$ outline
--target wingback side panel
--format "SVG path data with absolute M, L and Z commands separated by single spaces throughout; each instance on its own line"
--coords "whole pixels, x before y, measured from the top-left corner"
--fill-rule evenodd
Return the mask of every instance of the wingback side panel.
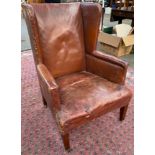
M 37 21 L 38 26 L 39 34 L 42 50 L 42 56 L 43 62 L 55 78 L 66 74 L 84 70 L 85 68 L 84 48 L 83 25 L 81 12 L 80 3 L 76 3 L 74 4 L 32 4 L 32 6 L 34 10 Z
M 99 4 L 89 3 L 81 3 L 82 14 L 83 20 L 84 31 L 85 45 L 85 49 L 87 53 L 91 53 L 95 50 L 96 50 L 97 41 L 99 29 L 99 27 L 101 16 L 101 6 Z
M 26 4 L 22 4 L 22 6 L 23 10 L 22 10 L 24 17 L 26 21 L 27 26 L 30 40 L 31 44 L 31 49 L 32 47 L 34 57 L 35 63 L 36 64 L 42 63 L 42 58 L 41 56 L 42 50 L 40 46 L 40 40 L 38 30 L 37 22 L 35 16 L 34 11 L 31 5 Z

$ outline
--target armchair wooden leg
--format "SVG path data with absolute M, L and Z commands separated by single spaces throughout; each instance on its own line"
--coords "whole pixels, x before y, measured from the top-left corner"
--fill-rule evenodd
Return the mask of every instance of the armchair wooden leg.
M 120 121 L 123 121 L 125 118 L 128 107 L 128 106 L 128 105 L 121 108 L 120 109 Z
M 44 97 L 42 96 L 43 103 L 46 108 L 47 108 L 47 103 Z
M 64 144 L 65 150 L 68 150 L 69 152 L 70 148 L 69 138 L 69 134 L 65 134 L 64 136 L 62 133 L 61 137 L 62 135 L 62 139 Z

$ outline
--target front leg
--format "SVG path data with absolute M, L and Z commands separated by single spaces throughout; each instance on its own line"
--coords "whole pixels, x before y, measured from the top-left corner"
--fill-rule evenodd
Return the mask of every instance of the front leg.
M 65 149 L 69 151 L 70 149 L 69 136 L 68 132 L 67 134 L 62 134 L 62 136 L 61 134 L 64 145 Z

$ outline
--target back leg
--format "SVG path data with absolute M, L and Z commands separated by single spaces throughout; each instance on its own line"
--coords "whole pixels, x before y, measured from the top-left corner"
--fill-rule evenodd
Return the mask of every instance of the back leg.
M 47 107 L 47 103 L 44 97 L 42 96 L 43 103 L 44 107 L 48 108 Z
M 120 121 L 123 121 L 125 118 L 128 107 L 128 106 L 128 105 L 121 108 L 120 109 Z

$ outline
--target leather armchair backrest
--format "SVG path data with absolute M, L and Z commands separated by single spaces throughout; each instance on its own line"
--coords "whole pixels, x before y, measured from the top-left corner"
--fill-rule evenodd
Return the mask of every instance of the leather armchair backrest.
M 36 17 L 39 36 L 40 42 L 41 51 L 42 63 L 45 64 L 54 77 L 58 77 L 67 74 L 80 71 L 85 70 L 85 64 L 84 47 L 83 24 L 81 12 L 80 3 L 76 3 L 68 4 L 62 3 L 64 4 L 31 4 L 32 7 L 34 12 L 34 16 Z
M 81 71 L 86 69 L 85 62 L 85 52 L 92 53 L 96 48 L 97 39 L 98 35 L 100 19 L 101 15 L 101 7 L 97 4 L 87 3 L 89 4 L 81 3 L 72 3 L 50 4 L 40 4 L 34 3 L 36 4 L 25 5 L 23 6 L 29 32 L 32 47 L 34 54 L 34 58 L 36 63 L 43 63 L 48 69 L 54 77 L 59 77 L 71 73 Z

